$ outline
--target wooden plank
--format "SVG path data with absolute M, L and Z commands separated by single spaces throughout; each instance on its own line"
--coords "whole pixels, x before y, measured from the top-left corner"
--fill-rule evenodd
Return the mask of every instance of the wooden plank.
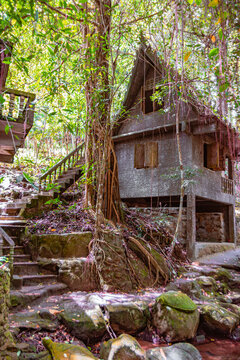
M 219 149 L 219 143 L 216 142 L 212 144 L 207 144 L 207 167 L 210 169 L 215 170 L 219 170 L 219 162 L 220 158 Z
M 144 144 L 140 143 L 141 144 L 135 144 L 134 153 L 134 168 L 139 169 L 144 168 L 144 164 L 145 148 Z
M 154 168 L 158 166 L 158 143 L 156 142 L 147 142 L 145 145 L 145 160 L 144 167 L 147 168 Z

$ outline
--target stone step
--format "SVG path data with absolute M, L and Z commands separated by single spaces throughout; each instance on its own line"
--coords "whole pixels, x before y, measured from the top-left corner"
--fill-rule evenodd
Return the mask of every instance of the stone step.
M 14 253 L 14 263 L 18 263 L 29 262 L 31 261 L 31 257 L 30 255 L 22 254 L 17 254 L 15 255 Z
M 39 270 L 39 266 L 37 262 L 14 262 L 13 265 L 13 274 L 16 275 L 37 275 L 37 274 Z
M 62 185 L 60 186 L 64 185 L 69 184 L 71 179 L 72 178 L 63 178 L 58 180 L 57 181 L 57 185 Z
M 20 212 L 20 210 L 24 207 L 17 207 L 13 208 L 7 208 L 6 210 L 6 214 L 7 212 L 8 216 L 18 216 Z
M 19 290 L 11 290 L 10 292 L 11 304 L 11 308 L 14 309 L 26 308 L 26 304 L 30 304 L 31 306 L 38 303 L 45 298 L 54 295 L 60 295 L 68 291 L 67 285 L 62 283 L 54 282 L 54 284 L 52 280 L 52 283 L 39 284 L 35 285 L 30 285 L 24 286 Z
M 19 255 L 23 255 L 24 253 L 24 247 L 22 246 L 15 246 L 14 249 L 14 254 Z M 10 252 L 10 247 L 8 246 L 3 246 L 3 255 L 8 255 Z
M 23 286 L 28 286 L 41 284 L 45 284 L 49 283 L 56 282 L 58 277 L 55 275 L 50 274 L 44 275 L 36 274 L 38 275 L 26 275 L 22 276 L 23 284 Z

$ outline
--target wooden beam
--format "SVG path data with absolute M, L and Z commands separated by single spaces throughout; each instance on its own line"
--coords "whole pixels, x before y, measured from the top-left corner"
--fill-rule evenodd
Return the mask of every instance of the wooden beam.
M 217 124 L 213 123 L 215 124 L 203 125 L 199 125 L 193 128 L 193 135 L 201 135 L 215 133 L 217 130 Z

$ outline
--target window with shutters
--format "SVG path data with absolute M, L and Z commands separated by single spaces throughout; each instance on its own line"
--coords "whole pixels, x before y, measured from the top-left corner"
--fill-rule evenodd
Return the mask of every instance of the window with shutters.
M 156 142 L 147 142 L 145 143 L 135 144 L 134 155 L 134 166 L 136 169 L 147 168 L 156 168 L 158 165 L 158 143 Z
M 208 168 L 215 171 L 224 171 L 225 167 L 225 153 L 224 148 L 220 148 L 219 143 L 215 142 L 211 144 L 208 144 L 204 143 L 204 167 Z

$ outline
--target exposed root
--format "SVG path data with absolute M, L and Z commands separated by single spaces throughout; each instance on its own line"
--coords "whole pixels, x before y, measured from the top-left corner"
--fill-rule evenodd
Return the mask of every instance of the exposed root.
M 145 256 L 147 259 L 150 265 L 152 265 L 156 272 L 156 279 L 154 285 L 158 282 L 159 278 L 159 273 L 164 279 L 166 283 L 169 279 L 168 274 L 165 273 L 158 264 L 152 255 L 146 249 L 137 239 L 130 236 L 129 239 L 131 241 L 136 245 Z

